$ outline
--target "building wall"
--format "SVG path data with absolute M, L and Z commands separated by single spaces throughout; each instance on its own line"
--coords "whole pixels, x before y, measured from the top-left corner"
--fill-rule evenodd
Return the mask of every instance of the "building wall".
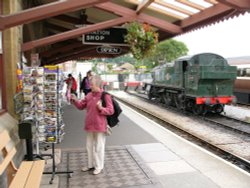
M 9 29 L 4 30 L 3 33 L 3 44 L 4 48 L 3 51 L 4 57 L 3 59 L 4 63 L 4 67 L 5 77 L 7 89 L 7 111 L 14 117 L 15 117 L 14 108 L 13 98 L 16 92 L 17 80 L 16 73 L 17 63 L 20 62 L 21 58 L 21 53 L 22 33 L 22 26 L 18 26 L 20 27 L 13 27 Z M 14 13 L 20 11 L 21 7 L 20 5 L 20 1 L 3 1 L 3 14 L 6 15 Z
M 13 142 L 16 146 L 17 152 L 15 156 L 14 161 L 16 163 L 17 167 L 23 159 L 25 153 L 24 142 L 19 139 L 18 134 L 18 123 L 16 114 L 14 112 L 14 107 L 13 98 L 16 92 L 17 78 L 16 76 L 17 62 L 19 62 L 21 58 L 20 52 L 22 51 L 20 49 L 22 41 L 22 26 L 14 27 L 3 31 L 3 52 L 4 74 L 4 80 L 6 84 L 6 101 L 7 105 L 6 109 L 7 113 L 0 114 L 0 133 L 4 130 L 8 130 Z M 21 10 L 21 1 L 12 1 L 2 0 L 2 15 L 8 15 L 17 12 Z

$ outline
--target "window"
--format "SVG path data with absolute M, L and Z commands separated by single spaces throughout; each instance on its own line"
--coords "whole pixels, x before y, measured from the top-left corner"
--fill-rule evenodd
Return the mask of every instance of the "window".
M 0 112 L 3 108 L 3 68 L 2 53 L 2 35 L 0 31 Z
M 0 115 L 2 111 L 3 113 L 3 109 L 6 109 L 6 103 L 4 99 L 5 99 L 5 90 L 4 77 L 4 73 L 3 56 L 3 47 L 2 32 L 0 32 Z M 0 15 L 2 12 L 2 0 L 0 0 Z
M 246 77 L 250 77 L 250 68 L 246 68 Z

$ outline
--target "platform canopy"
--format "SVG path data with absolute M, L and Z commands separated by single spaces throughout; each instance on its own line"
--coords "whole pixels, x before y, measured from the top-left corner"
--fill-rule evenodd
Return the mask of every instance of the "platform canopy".
M 43 65 L 46 64 L 56 64 L 75 59 L 86 59 L 98 57 L 115 57 L 127 53 L 129 50 L 128 46 L 118 42 L 109 41 L 106 43 L 97 43 L 104 40 L 100 33 L 107 36 L 110 35 L 112 41 L 114 37 L 114 33 L 118 34 L 119 40 L 119 32 L 124 32 L 122 27 L 129 22 L 136 21 L 149 24 L 159 33 L 159 41 L 165 40 L 184 33 L 242 14 L 250 11 L 250 0 L 57 0 L 36 0 L 32 1 L 28 0 L 23 0 L 23 10 L 19 12 L 9 15 L 2 15 L 0 18 L 0 29 L 4 30 L 14 26 L 23 25 L 23 43 L 21 48 L 27 58 L 32 53 L 38 53 Z M 96 35 L 85 35 L 97 31 Z

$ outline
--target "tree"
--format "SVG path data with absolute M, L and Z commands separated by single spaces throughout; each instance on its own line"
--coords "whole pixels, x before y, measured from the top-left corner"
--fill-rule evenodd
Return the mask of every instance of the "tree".
M 156 48 L 156 51 L 154 55 L 154 60 L 159 63 L 159 61 L 164 60 L 162 61 L 170 62 L 182 56 L 187 55 L 188 51 L 188 49 L 185 43 L 173 39 L 169 39 L 169 40 L 164 41 L 158 44 Z
M 173 39 L 168 39 L 170 40 L 167 40 L 157 44 L 155 52 L 151 57 L 145 58 L 141 61 L 137 62 L 137 64 L 146 66 L 148 71 L 149 71 L 156 66 L 157 66 L 161 63 L 171 62 L 176 59 L 182 56 L 187 55 L 188 49 L 186 45 L 183 42 L 177 41 Z
M 111 72 L 113 68 L 113 64 L 109 63 L 107 64 L 107 68 L 108 70 L 106 71 Z

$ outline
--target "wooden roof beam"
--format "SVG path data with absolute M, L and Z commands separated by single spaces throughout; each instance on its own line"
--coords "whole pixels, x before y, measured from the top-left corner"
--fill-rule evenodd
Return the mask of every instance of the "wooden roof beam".
M 59 59 L 67 58 L 68 56 L 81 53 L 82 54 L 83 54 L 87 51 L 91 50 L 96 49 L 96 46 L 92 45 L 88 45 L 90 46 L 83 46 L 79 48 L 66 51 L 62 52 L 60 55 L 56 55 L 48 58 L 48 63 L 51 62 L 55 61 Z
M 144 23 L 147 23 L 156 27 L 166 32 L 173 34 L 178 34 L 182 33 L 182 29 L 178 26 L 174 24 L 164 21 L 154 17 L 150 16 L 146 14 L 140 14 L 139 16 L 138 14 L 137 20 Z
M 60 58 L 54 61 L 49 61 L 48 64 L 57 64 L 65 62 L 70 60 L 74 60 L 80 57 L 83 57 L 85 52 L 85 54 L 87 54 L 92 53 L 90 52 L 94 49 L 86 49 L 85 48 L 84 53 L 82 51 L 78 53 L 72 54 L 67 54 L 69 55 L 62 58 Z
M 142 14 L 137 15 L 136 12 L 128 8 L 126 8 L 110 2 L 106 2 L 108 3 L 104 3 L 100 4 L 94 6 L 96 7 L 119 15 L 125 15 L 130 16 L 135 18 L 132 19 L 136 20 L 136 19 L 142 22 L 144 22 L 152 25 L 159 28 L 164 31 L 176 34 L 178 34 L 182 32 L 182 28 L 174 24 L 168 22 L 161 19 L 156 18 L 142 13 Z
M 222 4 L 219 3 L 215 5 L 211 7 L 210 7 L 203 11 L 194 15 L 193 16 L 181 21 L 180 24 L 180 25 L 182 28 L 186 28 L 195 24 L 198 24 L 209 19 L 211 19 L 216 16 L 223 13 L 231 10 L 232 8 Z
M 63 14 L 59 15 L 51 18 L 58 20 L 59 20 L 73 24 L 76 24 L 74 25 L 80 24 L 81 20 L 80 22 L 80 18 L 79 20 L 78 18 Z
M 130 9 L 111 2 L 106 2 L 108 3 L 96 4 L 95 7 L 112 13 L 120 16 L 125 16 L 125 15 L 127 16 L 134 17 L 135 20 L 137 15 L 136 12 L 136 11 Z
M 188 0 L 176 0 L 176 1 L 185 5 L 191 7 L 195 9 L 200 10 L 200 11 L 205 9 L 206 8 L 200 5 L 195 3 Z
M 55 43 L 60 41 L 64 41 L 68 39 L 75 38 L 84 34 L 86 34 L 94 31 L 112 27 L 113 26 L 115 26 L 123 24 L 123 23 L 131 21 L 131 18 L 127 17 L 120 17 L 118 18 L 91 25 L 88 25 L 88 26 L 75 29 L 68 31 L 44 38 L 22 44 L 22 51 L 26 51 L 38 47 Z
M 190 16 L 194 14 L 194 13 L 186 9 L 179 7 L 176 6 L 172 4 L 158 0 L 156 0 L 155 3 L 165 7 L 181 13 L 185 14 Z
M 46 26 L 48 29 L 52 29 L 60 32 L 64 32 L 69 30 L 70 29 L 57 25 L 47 22 L 46 25 Z
M 65 51 L 77 48 L 83 46 L 83 45 L 79 40 L 78 42 L 76 41 L 75 43 L 67 44 L 69 45 L 64 45 L 60 47 L 54 48 L 56 49 L 52 48 L 54 49 L 50 49 L 47 51 L 41 52 L 39 55 L 39 56 L 44 57 L 49 57 L 57 54 L 63 51 Z
M 239 10 L 250 10 L 250 1 L 248 0 L 217 0 L 218 2 L 226 5 Z
M 141 2 L 138 6 L 136 10 L 136 13 L 139 14 L 144 10 L 152 3 L 156 0 L 145 0 Z
M 0 16 L 0 30 L 3 30 L 11 27 L 28 23 L 58 15 L 62 14 L 66 12 L 82 9 L 90 7 L 96 4 L 106 2 L 110 0 L 65 0 L 63 1 L 59 1 L 39 6 L 25 10 L 10 15 Z
M 219 3 L 215 0 L 203 0 L 206 2 L 212 4 L 216 4 Z

